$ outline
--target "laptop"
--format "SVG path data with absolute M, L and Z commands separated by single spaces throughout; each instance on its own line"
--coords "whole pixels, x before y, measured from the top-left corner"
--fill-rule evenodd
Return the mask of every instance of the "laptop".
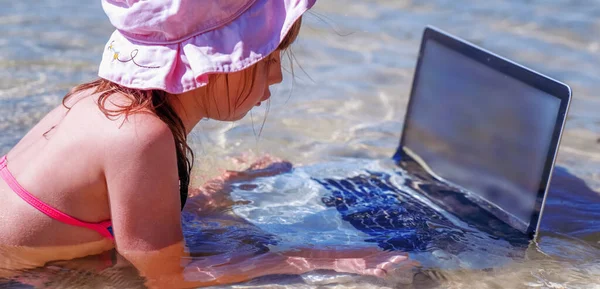
M 492 251 L 497 255 L 511 256 L 518 253 L 512 248 L 527 248 L 538 232 L 550 180 L 571 97 L 571 89 L 566 85 L 433 27 L 427 27 L 424 32 L 399 146 L 392 160 L 350 159 L 296 167 L 292 173 L 252 180 L 232 186 L 232 200 L 240 203 L 232 208 L 236 214 L 269 234 L 271 241 L 289 246 L 315 244 L 322 246 L 348 245 L 355 247 L 367 243 L 376 243 L 382 249 L 415 253 L 410 256 L 425 265 L 434 251 L 444 260 L 459 255 L 472 257 L 474 266 L 494 266 L 499 258 L 482 258 L 480 252 Z
M 427 27 L 424 31 L 400 143 L 393 158 L 399 166 L 409 173 L 444 187 L 443 191 L 426 188 L 420 191 L 433 202 L 452 211 L 449 199 L 466 199 L 532 240 L 537 236 L 552 173 L 571 98 L 571 89 L 567 85 L 484 49 L 434 27 Z

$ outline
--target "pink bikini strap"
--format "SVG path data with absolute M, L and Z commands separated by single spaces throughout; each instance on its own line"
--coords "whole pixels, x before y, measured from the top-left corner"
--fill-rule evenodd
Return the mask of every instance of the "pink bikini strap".
M 0 160 L 0 170 L 4 169 L 7 165 L 6 164 L 6 156 L 3 156 Z
M 5 180 L 9 187 L 26 202 L 48 216 L 56 220 L 70 225 L 82 227 L 94 230 L 101 234 L 103 236 L 112 240 L 115 239 L 109 229 L 112 225 L 111 221 L 106 221 L 95 223 L 84 222 L 68 215 L 44 203 L 23 188 L 16 180 L 12 174 L 8 171 L 7 164 L 7 159 L 4 155 L 0 160 L 0 177 Z

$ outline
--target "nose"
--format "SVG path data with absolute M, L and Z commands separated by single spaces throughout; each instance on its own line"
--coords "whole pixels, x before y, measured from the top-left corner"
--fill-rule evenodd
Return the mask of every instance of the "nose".
M 269 68 L 269 74 L 268 81 L 269 85 L 281 83 L 283 80 L 282 70 L 281 65 L 281 58 L 280 53 L 281 52 L 277 51 L 272 56 L 276 61 L 272 62 L 270 67 Z
M 275 84 L 281 83 L 283 80 L 283 78 L 281 66 L 279 62 L 275 64 L 274 63 L 274 67 L 276 64 L 276 67 L 271 68 L 270 72 L 269 83 L 270 85 Z

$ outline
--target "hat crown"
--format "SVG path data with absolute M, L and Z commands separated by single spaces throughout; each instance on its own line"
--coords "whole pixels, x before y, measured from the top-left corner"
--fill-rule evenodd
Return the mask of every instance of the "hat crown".
M 102 6 L 110 21 L 122 34 L 131 40 L 148 43 L 165 43 L 176 42 L 215 29 L 232 21 L 248 9 L 257 0 L 102 0 Z

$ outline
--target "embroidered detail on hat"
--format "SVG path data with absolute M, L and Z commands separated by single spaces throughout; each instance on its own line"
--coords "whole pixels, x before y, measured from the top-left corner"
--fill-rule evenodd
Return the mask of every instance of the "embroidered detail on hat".
M 113 57 L 112 61 L 114 62 L 116 60 L 123 63 L 129 62 L 133 62 L 136 66 L 143 68 L 154 69 L 160 68 L 162 66 L 147 66 L 138 64 L 135 60 L 135 58 L 138 54 L 139 50 L 135 49 L 130 52 L 130 58 L 128 59 L 123 59 L 119 58 L 120 56 L 120 52 L 115 48 L 114 43 L 116 41 L 112 40 L 107 48 L 107 50 L 111 51 L 113 53 Z

